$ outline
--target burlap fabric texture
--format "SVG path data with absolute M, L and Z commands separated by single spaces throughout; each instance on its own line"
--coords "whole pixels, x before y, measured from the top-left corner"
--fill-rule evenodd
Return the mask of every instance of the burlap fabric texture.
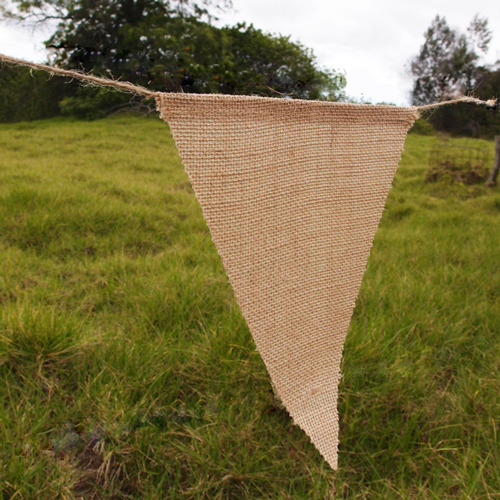
M 337 405 L 341 358 L 344 341 L 372 243 L 403 148 L 405 136 L 416 117 L 416 109 L 239 96 L 177 94 L 163 94 L 156 98 L 161 116 L 168 123 L 242 312 L 281 399 L 295 423 L 303 429 L 332 468 L 336 470 L 339 428 Z

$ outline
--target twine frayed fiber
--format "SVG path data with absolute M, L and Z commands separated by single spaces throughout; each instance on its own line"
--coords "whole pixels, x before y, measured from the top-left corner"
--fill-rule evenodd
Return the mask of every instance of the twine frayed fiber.
M 96 76 L 79 71 L 73 70 L 66 70 L 52 66 L 25 61 L 0 54 L 0 61 L 16 65 L 28 67 L 37 70 L 42 70 L 54 75 L 64 76 L 79 80 L 95 86 L 109 87 L 122 92 L 140 95 L 151 98 L 157 97 L 161 92 L 152 91 L 144 87 L 133 84 L 129 82 L 124 82 Z

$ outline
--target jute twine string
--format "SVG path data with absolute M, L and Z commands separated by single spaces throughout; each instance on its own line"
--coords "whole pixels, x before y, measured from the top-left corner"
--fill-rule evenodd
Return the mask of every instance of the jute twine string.
M 96 76 L 75 70 L 67 70 L 47 65 L 30 62 L 0 54 L 0 61 L 16 65 L 28 67 L 37 70 L 42 70 L 54 75 L 60 75 L 76 79 L 87 82 L 91 85 L 114 88 L 119 91 L 145 96 L 149 98 L 158 98 L 163 92 L 153 91 L 141 86 L 136 85 L 129 82 L 119 81 Z M 419 113 L 434 109 L 442 106 L 461 103 L 469 104 L 497 111 L 500 106 L 497 99 L 492 99 L 484 101 L 471 96 L 462 96 L 454 99 L 432 104 L 420 106 L 413 106 Z
M 497 99 L 492 99 L 485 101 L 475 98 L 471 96 L 463 96 L 456 99 L 444 101 L 437 103 L 426 105 L 416 107 L 421 112 L 434 109 L 443 106 L 452 104 L 463 103 L 475 105 L 481 107 L 488 109 L 495 110 L 499 110 L 499 104 Z
M 123 92 L 141 95 L 154 98 L 159 96 L 160 92 L 152 91 L 144 87 L 127 82 L 120 81 L 99 77 L 79 71 L 73 70 L 66 70 L 59 68 L 42 64 L 38 64 L 14 58 L 1 54 L 0 55 L 0 61 L 16 65 L 29 67 L 38 70 L 43 70 L 51 74 L 64 76 L 88 82 L 89 84 L 97 86 L 110 87 Z

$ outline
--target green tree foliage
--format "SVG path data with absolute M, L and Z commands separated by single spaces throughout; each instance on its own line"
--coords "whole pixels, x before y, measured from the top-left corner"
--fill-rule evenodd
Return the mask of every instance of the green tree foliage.
M 5 123 L 26 120 L 34 120 L 56 116 L 60 114 L 59 102 L 66 96 L 74 95 L 77 85 L 62 78 L 52 78 L 44 72 L 37 72 L 31 73 L 28 68 L 20 67 L 8 67 L 0 65 L 0 121 Z
M 496 66 L 488 67 L 479 65 L 480 54 L 486 52 L 492 37 L 487 20 L 475 16 L 465 34 L 449 28 L 445 18 L 437 16 L 425 34 L 425 41 L 418 55 L 411 62 L 410 68 L 414 78 L 414 84 L 412 92 L 412 104 L 417 105 L 433 103 L 463 95 L 472 95 L 483 100 L 487 100 L 500 95 L 500 68 Z M 473 106 L 460 105 L 437 108 L 428 119 L 435 129 L 455 135 L 489 138 L 500 133 L 500 124 L 496 114 Z
M 498 112 L 467 105 L 458 105 L 454 106 L 447 106 L 436 109 L 429 118 L 429 120 L 436 130 L 443 131 L 455 136 L 463 136 L 487 138 L 491 139 L 496 135 L 500 135 L 500 121 Z M 483 100 L 500 97 L 500 69 L 498 65 L 491 68 L 479 67 L 475 73 L 476 81 L 476 87 L 474 91 L 474 96 Z
M 208 93 L 251 94 L 277 97 L 281 94 L 292 98 L 337 100 L 342 98 L 346 82 L 343 74 L 319 67 L 313 53 L 302 45 L 291 41 L 289 37 L 265 33 L 251 25 L 239 24 L 232 27 L 217 28 L 210 23 L 218 9 L 227 8 L 230 3 L 217 4 L 207 1 L 199 5 L 188 1 L 142 0 L 17 0 L 17 11 L 7 14 L 25 21 L 34 18 L 40 23 L 49 18 L 56 18 L 60 21 L 55 31 L 46 44 L 53 52 L 53 62 L 64 67 L 81 69 L 90 72 L 133 82 L 159 91 Z M 99 116 L 122 103 L 128 102 L 129 97 L 86 87 L 62 102 L 63 111 L 85 117 Z
M 338 72 L 318 68 L 313 53 L 300 44 L 292 42 L 289 37 L 269 35 L 251 26 L 240 24 L 234 27 L 225 27 L 221 31 L 228 44 L 227 58 L 222 69 L 221 84 L 220 90 L 233 93 L 252 94 L 258 93 L 263 95 L 276 96 L 276 92 L 296 98 L 327 100 L 338 100 L 344 97 L 343 90 L 346 84 L 345 76 Z
M 482 19 L 476 16 L 468 27 L 466 35 L 450 28 L 444 17 L 436 16 L 425 35 L 425 41 L 421 48 L 420 52 L 410 63 L 411 72 L 415 79 L 412 94 L 412 101 L 414 105 L 428 104 L 470 92 L 474 89 L 478 81 L 478 68 L 477 64 L 480 57 L 479 52 L 486 52 L 491 38 L 491 33 L 486 19 Z

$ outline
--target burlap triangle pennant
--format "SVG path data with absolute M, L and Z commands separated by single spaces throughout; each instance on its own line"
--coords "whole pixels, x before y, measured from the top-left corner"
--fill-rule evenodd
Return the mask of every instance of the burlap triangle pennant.
M 373 106 L 237 96 L 178 94 L 163 94 L 156 98 L 162 117 L 169 125 L 243 314 L 280 397 L 293 419 L 306 433 L 333 469 L 337 468 L 338 428 L 337 396 L 343 345 L 374 235 L 403 149 L 405 136 L 416 117 L 417 109 L 388 106 Z

